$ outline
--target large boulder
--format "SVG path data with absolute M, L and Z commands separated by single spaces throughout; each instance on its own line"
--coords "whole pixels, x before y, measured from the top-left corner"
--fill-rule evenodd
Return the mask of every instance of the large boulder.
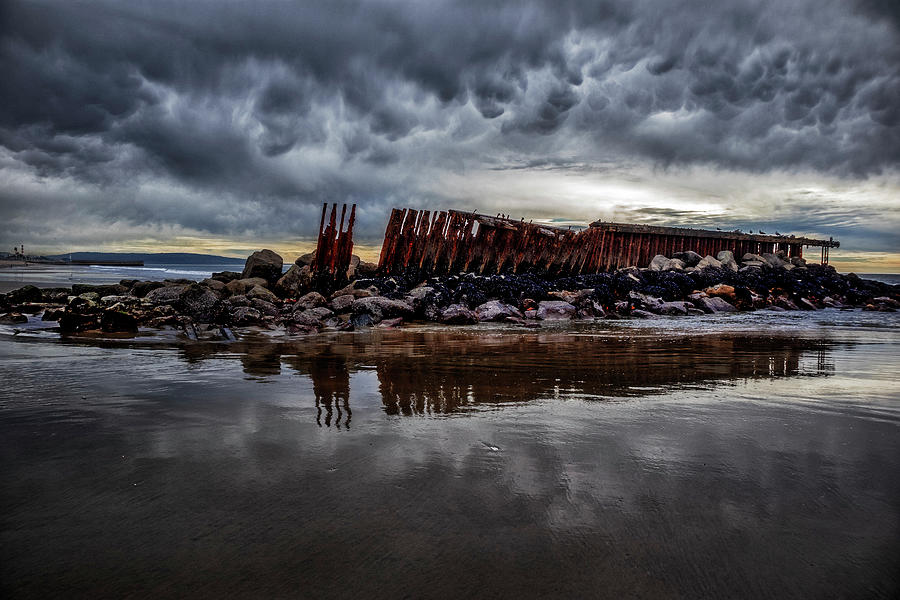
M 306 309 L 319 307 L 326 305 L 326 299 L 319 293 L 315 291 L 312 291 L 299 298 L 295 304 L 295 308 Z
M 209 323 L 215 321 L 220 307 L 219 298 L 215 292 L 199 284 L 194 284 L 184 289 L 180 296 L 180 308 L 184 314 L 188 315 L 198 322 Z
M 380 322 L 383 318 L 402 317 L 407 317 L 412 315 L 414 311 L 412 306 L 405 302 L 398 300 L 394 300 L 380 296 L 374 296 L 370 297 L 355 299 L 351 305 L 352 312 L 357 315 L 362 314 L 369 315 L 374 323 Z
M 252 278 L 257 277 L 265 279 L 269 284 L 274 285 L 282 276 L 283 261 L 282 257 L 273 251 L 265 249 L 253 253 L 247 260 L 241 276 L 242 279 Z
M 655 255 L 651 260 L 649 264 L 649 269 L 652 271 L 661 271 L 665 268 L 668 263 L 669 259 L 662 255 Z
M 154 289 L 148 292 L 145 297 L 146 300 L 155 305 L 179 305 L 181 296 L 188 286 L 176 285 L 165 286 Z
M 713 296 L 704 296 L 693 301 L 694 306 L 707 313 L 733 312 L 737 310 L 736 308 L 721 297 Z
M 323 321 L 333 315 L 332 311 L 325 307 L 312 308 L 296 310 L 292 315 L 292 321 L 299 325 L 304 325 L 318 328 L 324 325 Z
M 140 298 L 146 297 L 150 291 L 166 286 L 162 282 L 156 281 L 138 281 L 131 287 L 130 292 L 133 296 Z
M 462 304 L 452 304 L 440 312 L 440 321 L 446 324 L 461 325 L 477 323 L 479 318 L 476 313 Z
M 330 306 L 333 311 L 337 313 L 346 312 L 350 309 L 355 298 L 352 294 L 345 294 L 331 299 Z
M 274 290 L 283 297 L 296 297 L 302 295 L 308 290 L 312 283 L 313 277 L 309 266 L 299 266 L 295 264 L 290 267 L 286 273 L 277 280 L 274 286 Z
M 43 294 L 41 290 L 35 286 L 31 285 L 27 285 L 10 292 L 6 294 L 7 301 L 11 304 L 18 304 L 30 302 L 43 302 Z
M 780 257 L 775 254 L 769 253 L 763 253 L 762 257 L 766 263 L 770 266 L 774 268 L 780 268 L 790 264 L 781 259 Z M 793 267 L 793 265 L 790 266 Z
M 716 255 L 716 259 L 720 262 L 723 267 L 731 270 L 737 272 L 739 267 L 734 257 L 733 253 L 729 250 L 722 250 Z
M 245 294 L 248 299 L 258 298 L 271 303 L 275 303 L 280 302 L 279 298 L 273 293 L 261 285 L 256 285 Z
M 250 307 L 237 307 L 231 314 L 231 320 L 234 325 L 242 326 L 253 325 L 257 324 L 261 321 L 262 317 L 261 313 L 257 309 Z
M 715 258 L 708 255 L 700 260 L 696 265 L 698 269 L 702 269 L 710 267 L 719 268 L 723 266 L 721 262 Z
M 536 318 L 544 320 L 557 320 L 572 319 L 575 315 L 577 308 L 573 305 L 564 301 L 541 301 L 538 305 Z
M 100 327 L 103 332 L 110 333 L 137 333 L 138 329 L 137 321 L 134 316 L 122 311 L 113 309 L 106 309 L 103 313 L 100 319 Z
M 244 295 L 256 286 L 266 287 L 268 283 L 266 279 L 255 277 L 257 278 L 250 278 L 230 281 L 225 286 L 226 292 L 231 295 Z
M 492 300 L 482 304 L 475 308 L 476 317 L 480 321 L 500 321 L 505 320 L 511 317 L 522 318 L 522 314 L 517 308 L 503 303 L 497 300 Z
M 662 299 L 635 291 L 631 291 L 628 295 L 628 299 L 635 308 L 639 308 L 651 312 L 658 312 L 660 308 L 664 303 Z
M 658 314 L 665 315 L 687 315 L 690 305 L 688 302 L 680 301 L 673 301 L 671 302 L 664 302 L 658 309 Z
M 683 271 L 685 267 L 685 263 L 681 259 L 673 258 L 668 260 L 662 270 L 665 271 Z
M 689 250 L 687 251 L 679 252 L 673 254 L 672 258 L 678 259 L 683 262 L 685 267 L 692 267 L 697 266 L 702 259 L 701 255 L 695 252 Z

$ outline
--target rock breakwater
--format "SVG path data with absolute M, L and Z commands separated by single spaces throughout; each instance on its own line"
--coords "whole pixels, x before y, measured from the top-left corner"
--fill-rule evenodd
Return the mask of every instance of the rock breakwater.
M 61 333 L 135 334 L 142 328 L 177 328 L 190 337 L 235 338 L 231 328 L 255 327 L 282 331 L 288 335 L 310 334 L 325 330 L 396 326 L 415 321 L 462 325 L 483 322 L 504 322 L 538 328 L 543 320 L 653 318 L 664 316 L 695 317 L 713 313 L 763 310 L 782 311 L 830 308 L 895 311 L 900 307 L 900 287 L 836 272 L 834 268 L 776 254 L 745 254 L 739 261 L 728 251 L 704 257 L 689 251 L 669 257 L 655 256 L 648 268 L 629 267 L 606 273 L 561 277 L 530 273 L 483 276 L 469 273 L 437 277 L 421 276 L 412 271 L 400 276 L 380 277 L 373 274 L 373 265 L 354 260 L 346 287 L 333 291 L 318 287 L 307 257 L 302 257 L 282 276 L 282 258 L 270 250 L 252 254 L 243 272 L 222 272 L 200 282 L 178 279 L 157 282 L 125 280 L 113 285 L 74 285 L 70 288 L 40 289 L 30 285 L 0 296 L 0 322 L 11 325 L 28 321 L 28 315 L 57 323 Z

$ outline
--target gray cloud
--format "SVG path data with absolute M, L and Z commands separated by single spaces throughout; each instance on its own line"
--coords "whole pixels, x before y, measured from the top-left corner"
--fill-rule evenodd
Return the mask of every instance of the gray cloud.
M 797 170 L 851 181 L 898 171 L 900 150 L 900 19 L 896 3 L 879 0 L 767 3 L 734 0 L 701 6 L 689 1 L 374 2 L 338 1 L 326 3 L 144 2 L 5 2 L 0 9 L 0 136 L 0 209 L 6 214 L 0 240 L 40 230 L 24 211 L 68 216 L 69 223 L 89 228 L 111 220 L 123 224 L 122 236 L 141 226 L 215 234 L 312 235 L 316 222 L 310 218 L 322 201 L 353 201 L 362 204 L 360 235 L 377 238 L 389 204 L 432 205 L 466 199 L 449 189 L 437 195 L 429 179 L 468 170 L 616 164 L 668 169 L 700 167 L 758 174 Z

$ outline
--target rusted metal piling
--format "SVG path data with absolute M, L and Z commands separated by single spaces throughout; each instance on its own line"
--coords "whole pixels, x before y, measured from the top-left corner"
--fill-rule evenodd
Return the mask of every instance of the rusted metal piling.
M 613 223 L 595 222 L 587 229 L 576 231 L 505 218 L 452 210 L 435 212 L 396 208 L 392 211 L 386 230 L 379 263 L 379 272 L 386 275 L 416 270 L 422 274 L 437 275 L 460 272 L 487 274 L 506 272 L 524 272 L 531 269 L 550 274 L 582 274 L 602 272 L 628 266 L 646 267 L 656 254 L 670 256 L 677 252 L 691 250 L 703 255 L 715 255 L 722 250 L 731 250 L 739 261 L 745 253 L 761 254 L 783 251 L 786 257 L 800 257 L 804 246 L 822 246 L 822 261 L 827 264 L 827 248 L 840 246 L 838 241 L 785 236 Z
M 344 227 L 347 210 L 347 204 L 342 205 L 339 225 L 337 221 L 337 204 L 333 204 L 329 220 L 326 227 L 326 218 L 328 205 L 326 202 L 323 206 L 316 252 L 310 267 L 314 276 L 320 284 L 328 284 L 332 287 L 343 283 L 346 279 L 351 260 L 353 247 L 352 234 L 355 218 L 356 204 L 352 205 L 346 229 Z

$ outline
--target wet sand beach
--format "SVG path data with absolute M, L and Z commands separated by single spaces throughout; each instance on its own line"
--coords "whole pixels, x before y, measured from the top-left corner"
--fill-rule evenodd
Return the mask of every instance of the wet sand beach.
M 4 597 L 396 597 L 723 598 L 896 597 L 900 587 L 900 391 L 900 321 L 895 314 L 825 310 L 812 313 L 754 313 L 706 318 L 573 324 L 533 332 L 506 326 L 427 327 L 318 335 L 275 344 L 262 334 L 229 344 L 166 339 L 60 340 L 52 332 L 0 330 L 0 461 L 2 465 L 0 577 Z

